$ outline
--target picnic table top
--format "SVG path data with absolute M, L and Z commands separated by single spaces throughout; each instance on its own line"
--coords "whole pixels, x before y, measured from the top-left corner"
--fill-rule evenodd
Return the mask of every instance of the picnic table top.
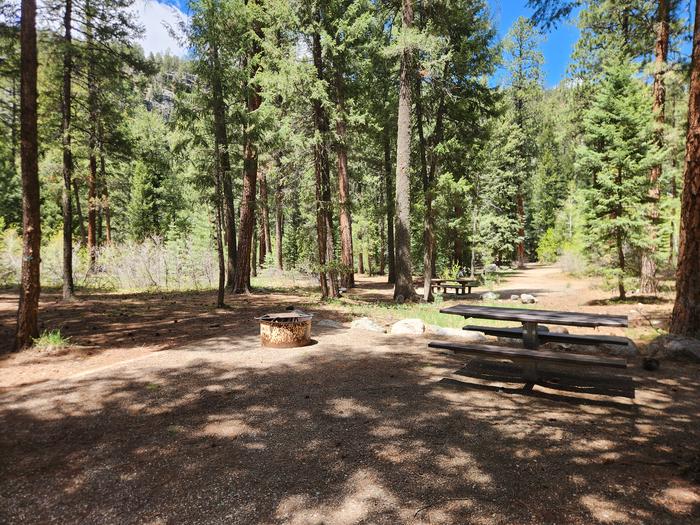
M 541 323 L 587 327 L 607 326 L 618 327 L 628 327 L 628 316 L 618 316 L 577 312 L 569 312 L 503 307 L 495 307 L 471 305 L 454 305 L 440 310 L 441 313 L 457 315 L 465 317 L 524 322 Z

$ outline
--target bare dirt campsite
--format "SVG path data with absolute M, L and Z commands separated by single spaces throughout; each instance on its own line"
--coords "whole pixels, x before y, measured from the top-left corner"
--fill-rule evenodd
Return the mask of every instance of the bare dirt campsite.
M 523 389 L 522 381 L 486 377 L 471 359 L 428 349 L 427 342 L 440 336 L 379 333 L 350 327 L 352 320 L 367 314 L 382 327 L 416 312 L 415 307 L 390 305 L 391 287 L 378 278 L 357 277 L 357 288 L 341 300 L 319 305 L 310 290 L 267 284 L 250 296 L 231 296 L 228 309 L 213 310 L 216 293 L 90 294 L 73 302 L 59 302 L 51 292 L 42 294 L 41 320 L 70 337 L 71 347 L 4 354 L 0 366 L 1 521 L 8 523 L 239 523 L 346 524 L 362 523 L 587 524 L 595 523 L 694 524 L 700 520 L 699 456 L 700 365 L 664 359 L 656 372 L 643 370 L 640 356 L 632 356 L 624 376 L 586 382 L 591 373 L 578 371 L 569 387 Z M 492 290 L 507 298 L 516 293 L 533 293 L 541 308 L 630 315 L 630 328 L 616 330 L 633 338 L 645 355 L 645 343 L 668 319 L 672 299 L 606 304 L 607 293 L 592 280 L 570 277 L 554 267 L 532 266 L 503 278 Z M 312 346 L 284 349 L 261 348 L 256 316 L 291 305 L 313 313 Z M 2 342 L 7 345 L 16 306 L 14 291 L 2 292 Z M 620 381 L 633 381 L 634 398 L 597 391 Z M 476 290 L 459 303 L 483 303 Z M 512 301 L 503 298 L 492 303 L 506 307 Z M 431 310 L 456 302 L 446 299 Z

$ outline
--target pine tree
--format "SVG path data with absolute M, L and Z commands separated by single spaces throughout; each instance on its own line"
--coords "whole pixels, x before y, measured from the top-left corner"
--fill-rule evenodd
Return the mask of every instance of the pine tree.
M 532 23 L 523 17 L 519 17 L 508 33 L 505 44 L 506 64 L 509 74 L 508 82 L 509 86 L 508 95 L 512 100 L 514 119 L 522 138 L 518 144 L 516 154 L 519 158 L 518 164 L 522 169 L 516 176 L 516 212 L 519 225 L 519 237 L 516 256 L 518 267 L 523 268 L 526 261 L 526 208 L 528 204 L 530 189 L 528 182 L 531 178 L 537 154 L 536 147 L 537 142 L 529 138 L 537 135 L 537 117 L 534 112 L 542 90 L 541 84 L 543 56 L 539 49 L 541 37 Z
M 681 221 L 681 234 L 676 287 L 676 298 L 672 315 L 670 330 L 672 333 L 700 337 L 700 157 L 700 144 L 697 139 L 700 134 L 700 1 L 696 1 L 693 40 L 687 137 L 686 144 L 686 161 L 684 173 L 684 186 L 682 198 Z
M 30 346 L 34 338 L 38 337 L 38 305 L 40 293 L 40 254 L 41 232 L 38 168 L 37 93 L 37 71 L 36 4 L 34 0 L 22 0 L 20 27 L 21 66 L 20 103 L 21 127 L 21 156 L 23 227 L 23 245 L 21 279 L 15 343 L 15 349 L 20 350 Z
M 610 275 L 616 279 L 620 299 L 626 298 L 625 277 L 632 270 L 628 261 L 628 253 L 633 250 L 640 251 L 646 244 L 644 232 L 647 218 L 644 213 L 644 204 L 649 186 L 648 171 L 660 158 L 660 152 L 654 142 L 651 105 L 642 84 L 634 78 L 634 69 L 629 59 L 619 51 L 610 55 L 604 64 L 604 76 L 593 102 L 584 119 L 584 144 L 578 151 L 577 165 L 580 171 L 590 176 L 591 182 L 588 192 L 588 212 L 587 223 L 591 248 L 601 255 L 611 268 Z
M 399 99 L 397 129 L 395 196 L 396 213 L 395 228 L 395 251 L 396 282 L 394 289 L 394 299 L 400 302 L 413 300 L 415 296 L 412 274 L 410 213 L 411 135 L 412 126 L 411 119 L 412 107 L 411 102 L 412 86 L 415 76 L 414 51 L 410 42 L 413 23 L 413 0 L 402 0 L 402 29 L 404 41 L 401 56 L 401 65 L 399 83 Z

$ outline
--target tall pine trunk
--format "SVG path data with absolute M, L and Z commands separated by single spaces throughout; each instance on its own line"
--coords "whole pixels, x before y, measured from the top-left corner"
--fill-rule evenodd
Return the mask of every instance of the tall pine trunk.
M 686 143 L 686 162 L 684 172 L 684 185 L 681 200 L 681 217 L 680 240 L 676 281 L 676 298 L 670 328 L 671 333 L 700 337 L 700 1 L 696 1 L 691 66 L 691 75 L 689 91 L 688 127 Z
M 656 139 L 659 146 L 663 146 L 663 128 L 665 120 L 665 85 L 664 76 L 668 54 L 670 26 L 670 0 L 658 0 L 655 48 L 655 67 L 653 85 L 653 108 L 656 118 Z M 650 172 L 650 190 L 649 194 L 650 202 L 648 235 L 650 243 L 649 248 L 642 253 L 641 268 L 640 291 L 646 294 L 656 294 L 658 290 L 656 255 L 657 249 L 656 243 L 659 214 L 658 204 L 660 196 L 659 180 L 662 173 L 661 165 L 653 166 Z
M 257 277 L 257 264 L 258 242 L 258 231 L 254 227 L 252 244 L 251 263 L 251 272 L 253 277 Z
M 105 226 L 105 240 L 107 244 L 111 244 L 112 240 L 111 223 L 111 211 L 107 183 L 105 163 L 105 158 L 101 149 L 100 152 L 100 175 L 102 184 L 101 185 L 101 208 L 103 211 Z
M 350 196 L 346 137 L 347 133 L 347 127 L 345 111 L 345 90 L 342 75 L 337 71 L 335 81 L 338 117 L 336 125 L 337 142 L 336 146 L 339 196 L 339 214 L 341 241 L 341 261 L 344 267 L 341 277 L 341 284 L 348 289 L 354 287 L 354 263 L 352 237 L 352 222 Z
M 223 184 L 222 177 L 222 171 L 217 159 L 215 165 L 214 174 L 216 195 L 215 202 L 214 230 L 216 238 L 218 269 L 217 308 L 225 308 L 225 296 L 226 272 L 222 234 L 223 212 L 222 214 L 223 203 L 222 188 Z M 217 151 L 220 147 L 216 144 Z
M 380 215 L 379 220 L 379 270 L 378 274 L 382 276 L 386 274 L 386 226 L 382 217 Z M 378 206 L 379 210 L 383 210 L 385 206 L 385 188 L 383 187 L 385 182 L 383 176 L 380 182 L 380 189 L 378 197 Z
M 426 153 L 426 142 L 424 134 L 422 103 L 422 80 L 420 74 L 416 74 L 416 89 L 415 97 L 416 117 L 417 124 L 419 153 L 421 177 L 424 201 L 423 242 L 423 299 L 426 301 L 433 301 L 431 281 L 432 276 L 433 240 L 431 221 L 432 217 L 432 196 L 430 190 L 430 183 L 428 173 Z
M 62 294 L 64 301 L 74 297 L 72 231 L 73 227 L 71 197 L 71 184 L 73 173 L 73 164 L 71 144 L 71 103 L 72 63 L 72 36 L 71 32 L 72 16 L 72 0 L 66 0 L 64 16 L 64 40 L 62 92 L 61 108 L 62 112 L 63 185 L 62 198 L 63 228 L 63 277 Z
M 38 337 L 38 307 L 40 292 L 40 249 L 41 235 L 38 166 L 37 95 L 37 69 L 36 4 L 35 0 L 22 0 L 21 9 L 20 37 L 20 144 L 22 187 L 23 235 L 23 250 L 19 302 L 15 340 L 15 349 L 19 350 L 31 346 L 33 339 Z
M 227 287 L 232 290 L 234 279 L 237 255 L 234 199 L 233 195 L 227 124 L 226 123 L 226 110 L 221 79 L 221 68 L 217 46 L 213 45 L 211 49 L 212 57 L 212 100 L 215 138 L 218 145 L 217 150 L 218 164 L 222 174 L 221 179 L 224 203 L 224 208 L 223 212 L 226 250 L 227 254 L 226 261 Z
M 97 244 L 96 229 L 97 205 L 96 193 L 97 179 L 97 131 L 98 109 L 98 88 L 95 67 L 94 37 L 93 32 L 92 8 L 89 2 L 85 5 L 86 17 L 86 41 L 88 49 L 87 76 L 89 126 L 88 139 L 88 212 L 87 245 L 90 263 L 90 270 L 94 270 L 96 261 Z
M 413 68 L 413 49 L 407 45 L 402 52 L 399 85 L 399 97 L 397 127 L 396 181 L 395 179 L 396 196 L 395 241 L 395 258 L 396 280 L 394 288 L 394 299 L 399 302 L 415 300 L 415 293 L 412 277 L 410 218 L 410 157 L 411 135 L 411 84 L 414 77 Z M 413 7 L 412 0 L 402 0 L 402 10 L 403 30 L 408 31 L 413 23 Z
M 275 195 L 275 245 L 276 265 L 278 270 L 283 270 L 283 225 L 284 221 L 283 208 L 283 185 L 280 167 L 281 164 L 277 158 L 276 160 L 278 171 L 277 175 Z
M 384 183 L 386 195 L 386 211 L 387 245 L 388 275 L 387 283 L 394 284 L 396 280 L 395 263 L 394 221 L 395 211 L 394 201 L 395 191 L 391 158 L 391 141 L 389 133 L 385 130 L 383 139 L 384 157 Z
M 75 209 L 79 226 L 80 233 L 81 237 L 81 242 L 82 246 L 86 246 L 87 239 L 81 205 L 80 202 L 80 194 L 78 182 L 76 178 L 73 178 L 72 182 L 73 190 L 73 196 L 75 200 Z
M 253 128 L 248 121 L 244 135 L 244 155 L 243 192 L 240 212 L 238 249 L 233 288 L 233 293 L 250 293 L 251 256 L 255 224 L 256 188 L 258 164 L 258 153 L 253 134 Z M 249 82 L 247 89 L 247 110 L 248 118 L 252 119 L 252 114 L 260 107 L 261 101 L 259 86 L 252 87 Z M 256 45 L 253 50 L 254 55 L 258 53 L 259 49 Z M 254 77 L 254 70 L 250 77 Z
M 314 165 L 316 188 L 316 215 L 318 246 L 319 278 L 322 298 L 335 297 L 339 296 L 336 278 L 336 273 L 329 265 L 333 265 L 334 255 L 333 230 L 331 214 L 331 201 L 330 174 L 328 152 L 328 142 L 329 127 L 327 115 L 320 99 L 316 96 L 313 101 L 314 124 L 319 136 L 314 148 Z M 321 38 L 319 33 L 315 32 L 313 38 L 312 55 L 318 81 L 322 82 L 324 77 Z M 320 24 L 320 13 L 316 12 L 316 19 Z
M 269 214 L 268 192 L 267 183 L 267 178 L 265 170 L 259 170 L 259 187 L 260 209 L 260 219 L 259 223 L 260 227 L 260 248 L 259 261 L 261 268 L 266 260 L 267 253 L 271 253 L 272 249 L 271 244 L 271 236 Z
M 365 274 L 364 261 L 364 248 L 363 237 L 362 233 L 358 233 L 358 241 L 359 245 L 358 250 L 358 272 L 361 274 Z

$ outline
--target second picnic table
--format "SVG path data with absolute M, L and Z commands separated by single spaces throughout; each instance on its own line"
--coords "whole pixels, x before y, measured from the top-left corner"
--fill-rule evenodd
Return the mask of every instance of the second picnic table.
M 471 294 L 472 287 L 475 287 L 479 285 L 479 280 L 475 278 L 466 278 L 444 279 L 435 278 L 431 280 L 431 287 L 438 291 L 441 287 L 446 294 L 448 288 L 455 290 L 455 294 L 458 294 L 465 295 L 465 292 Z
M 503 307 L 493 307 L 473 305 L 454 305 L 440 310 L 441 313 L 457 315 L 467 318 L 475 318 L 522 322 L 522 330 L 511 328 L 499 328 L 481 327 L 470 325 L 463 327 L 469 330 L 481 331 L 490 335 L 522 338 L 524 348 L 537 349 L 540 343 L 548 341 L 597 344 L 628 344 L 628 340 L 624 337 L 575 335 L 541 330 L 538 324 L 563 325 L 585 327 L 628 327 L 628 320 L 626 316 L 619 316 L 600 314 Z

